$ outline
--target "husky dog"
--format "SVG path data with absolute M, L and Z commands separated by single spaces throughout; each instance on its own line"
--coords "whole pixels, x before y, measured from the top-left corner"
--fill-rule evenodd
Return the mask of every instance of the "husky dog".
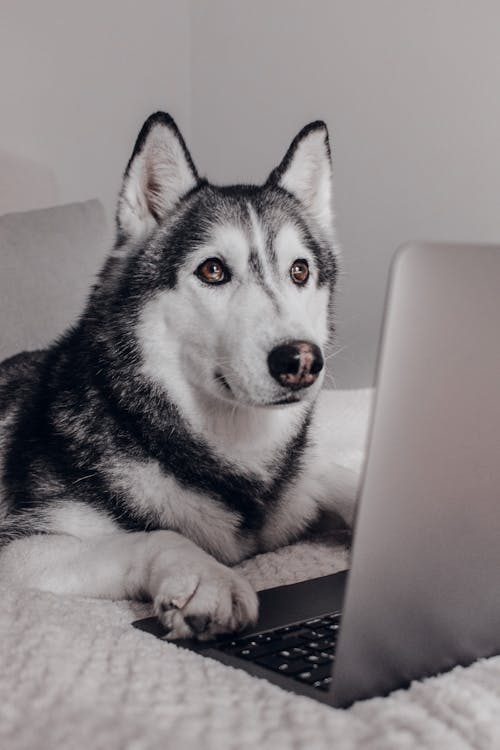
M 336 261 L 331 202 L 331 165 L 327 128 L 322 121 L 305 126 L 263 186 L 217 187 L 200 178 L 179 130 L 169 115 L 159 112 L 144 123 L 125 173 L 117 210 L 117 239 L 78 322 L 48 350 L 17 355 L 0 367 L 0 580 L 53 592 L 112 598 L 149 598 L 171 639 L 195 636 L 203 639 L 247 626 L 257 618 L 257 597 L 248 582 L 230 566 L 246 557 L 293 541 L 325 511 L 332 509 L 350 521 L 354 489 L 321 440 L 327 429 L 313 409 L 324 378 L 324 350 L 331 334 Z

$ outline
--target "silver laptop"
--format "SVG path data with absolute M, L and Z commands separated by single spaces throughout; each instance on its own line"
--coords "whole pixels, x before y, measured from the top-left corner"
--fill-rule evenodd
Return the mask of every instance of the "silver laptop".
M 384 695 L 415 680 L 500 652 L 500 246 L 410 244 L 399 250 L 393 264 L 378 364 L 377 393 L 366 464 L 356 519 L 350 572 L 260 592 L 261 610 L 258 625 L 249 632 L 206 644 L 188 641 L 182 645 L 334 706 L 346 706 L 358 700 Z M 133 624 L 160 636 L 162 632 L 155 618 Z

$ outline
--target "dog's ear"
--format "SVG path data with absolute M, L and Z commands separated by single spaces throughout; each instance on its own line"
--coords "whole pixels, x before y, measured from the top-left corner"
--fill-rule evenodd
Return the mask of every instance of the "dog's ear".
M 174 121 L 169 115 L 163 112 L 157 112 L 147 119 L 140 132 L 125 172 L 119 198 L 116 218 L 119 237 L 119 241 L 124 242 L 144 236 L 163 220 L 181 198 L 198 184 L 199 180 L 197 172 L 183 138 Z
M 294 139 L 280 165 L 274 169 L 268 180 L 268 184 L 278 185 L 298 198 L 326 232 L 331 233 L 333 225 L 332 192 L 332 168 L 327 125 L 322 121 L 315 121 L 304 127 Z

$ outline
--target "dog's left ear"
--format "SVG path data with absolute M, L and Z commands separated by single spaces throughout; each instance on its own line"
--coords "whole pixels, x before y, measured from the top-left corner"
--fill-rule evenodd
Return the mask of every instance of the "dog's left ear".
M 149 232 L 167 216 L 181 198 L 199 184 L 199 177 L 183 138 L 173 119 L 165 112 L 157 112 L 147 119 L 140 132 L 125 172 L 117 209 L 117 228 L 122 242 L 139 238 Z
M 315 121 L 303 128 L 293 141 L 280 165 L 272 172 L 267 183 L 280 186 L 300 200 L 325 232 L 331 233 L 333 226 L 332 189 L 332 168 L 327 125 L 322 121 Z

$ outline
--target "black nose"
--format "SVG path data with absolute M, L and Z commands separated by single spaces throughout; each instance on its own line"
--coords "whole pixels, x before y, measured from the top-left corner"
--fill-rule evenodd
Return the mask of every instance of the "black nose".
M 268 355 L 268 366 L 272 377 L 282 385 L 294 390 L 311 386 L 316 380 L 324 364 L 322 353 L 317 345 L 304 341 L 295 341 L 275 347 Z

